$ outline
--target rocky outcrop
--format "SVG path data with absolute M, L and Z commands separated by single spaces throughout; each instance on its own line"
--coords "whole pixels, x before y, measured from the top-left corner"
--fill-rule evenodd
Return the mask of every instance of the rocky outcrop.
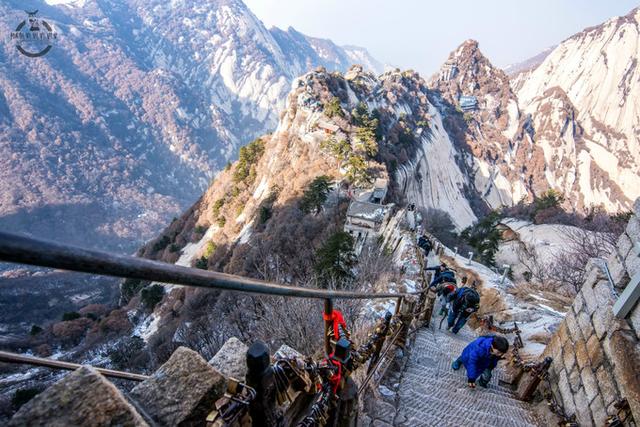
M 587 279 L 566 316 L 545 350 L 544 355 L 553 357 L 550 373 L 551 391 L 562 404 L 567 415 L 575 414 L 581 426 L 603 425 L 608 416 L 617 414 L 616 403 L 627 398 L 635 421 L 640 420 L 640 376 L 637 371 L 640 361 L 640 324 L 637 320 L 640 316 L 640 304 L 637 303 L 625 319 L 614 316 L 612 308 L 619 295 L 630 282 L 630 278 L 640 273 L 640 255 L 633 246 L 640 241 L 640 198 L 634 206 L 635 215 L 631 219 L 624 233 L 620 236 L 614 252 L 607 261 L 614 283 L 613 287 L 597 262 L 592 262 Z
M 215 402 L 224 395 L 230 375 L 221 373 L 209 364 L 197 353 L 181 346 L 172 355 L 154 374 L 136 386 L 127 397 L 109 381 L 93 368 L 83 367 L 67 375 L 23 406 L 10 421 L 9 426 L 38 425 L 65 426 L 147 426 L 151 424 L 170 426 L 203 425 L 205 418 L 214 408 Z M 239 370 L 246 370 L 246 345 L 232 337 L 214 357 L 215 364 L 232 368 L 230 372 L 237 379 L 245 379 Z
M 223 395 L 226 389 L 226 378 L 208 364 L 199 354 L 182 346 L 176 350 L 168 361 L 148 379 L 137 386 L 131 391 L 131 395 L 152 417 L 154 421 L 163 426 L 189 425 L 196 424 L 205 418 L 214 406 L 215 401 Z
M 511 80 L 504 72 L 493 66 L 480 50 L 476 40 L 468 40 L 452 52 L 439 71 L 429 82 L 434 98 L 441 97 L 438 107 L 445 118 L 444 124 L 450 137 L 463 157 L 458 162 L 477 193 L 494 209 L 537 196 L 551 188 L 566 195 L 565 208 L 585 212 L 592 206 L 600 206 L 612 213 L 630 209 L 634 200 L 640 196 L 640 176 L 636 173 L 640 166 L 640 128 L 638 99 L 630 95 L 636 92 L 639 73 L 637 47 L 640 43 L 640 9 L 635 9 L 626 16 L 612 19 L 598 26 L 587 29 L 562 42 L 545 56 L 537 67 L 520 73 Z
M 246 353 L 248 349 L 248 346 L 238 339 L 233 337 L 228 340 L 225 343 L 212 359 L 209 362 L 210 365 L 227 377 L 234 378 L 243 382 L 247 372 L 246 359 Z
M 83 367 L 69 374 L 26 404 L 16 413 L 9 423 L 9 426 L 88 426 L 135 426 L 144 427 L 149 426 L 114 385 L 92 368 L 88 367 Z

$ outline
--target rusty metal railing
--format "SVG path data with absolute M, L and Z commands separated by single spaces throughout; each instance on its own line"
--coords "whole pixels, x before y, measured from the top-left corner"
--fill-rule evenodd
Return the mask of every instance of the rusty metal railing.
M 319 299 L 371 299 L 396 298 L 411 295 L 392 293 L 368 293 L 306 288 L 282 285 L 245 277 L 191 268 L 125 255 L 120 255 L 42 240 L 15 234 L 0 232 L 0 261 L 33 265 L 94 274 L 152 281 L 171 284 L 179 284 L 194 287 L 229 290 L 248 293 Z
M 0 362 L 9 363 L 26 364 L 34 366 L 47 367 L 55 369 L 70 370 L 76 370 L 84 365 L 74 363 L 25 355 L 2 351 L 0 351 Z M 114 378 L 136 381 L 140 382 L 150 378 L 145 375 L 94 367 L 92 367 L 104 376 Z
M 330 315 L 333 311 L 333 299 L 383 299 L 393 298 L 397 300 L 394 316 L 389 314 L 376 327 L 366 343 L 351 351 L 351 361 L 348 368 L 354 370 L 369 362 L 366 379 L 360 388 L 361 392 L 370 381 L 389 352 L 406 333 L 415 315 L 424 313 L 427 299 L 421 296 L 425 291 L 406 293 L 371 293 L 302 288 L 271 283 L 249 278 L 185 267 L 129 256 L 112 254 L 4 232 L 0 232 L 0 261 L 12 262 L 103 275 L 196 287 L 292 297 L 324 299 L 324 315 Z M 312 425 L 325 425 L 328 405 L 334 402 L 333 394 L 335 390 L 327 386 L 335 366 L 324 362 L 298 362 L 302 369 L 288 369 L 293 373 L 290 379 L 294 384 L 314 384 L 320 390 L 301 426 Z M 0 362 L 19 363 L 58 369 L 74 370 L 82 366 L 77 364 L 4 352 L 0 352 Z M 213 412 L 208 420 L 211 425 L 226 425 L 224 420 L 237 419 L 232 412 L 249 411 L 251 404 L 234 404 L 233 396 L 227 396 L 226 403 Z M 99 368 L 94 368 L 105 376 L 143 382 L 148 376 Z M 324 349 L 326 360 L 330 359 L 334 343 L 330 339 L 331 321 L 325 320 Z M 413 313 L 413 305 L 407 305 L 407 313 L 401 311 L 405 298 L 421 295 L 418 312 Z M 251 394 L 238 401 L 260 401 L 262 392 Z M 251 386 L 243 385 L 240 389 L 253 390 Z M 315 392 L 314 387 L 307 391 Z M 331 396 L 326 395 L 331 389 Z

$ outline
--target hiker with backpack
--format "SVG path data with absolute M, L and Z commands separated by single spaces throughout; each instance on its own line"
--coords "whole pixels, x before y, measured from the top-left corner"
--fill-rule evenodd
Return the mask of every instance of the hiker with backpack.
M 476 383 L 486 389 L 491 379 L 493 370 L 497 365 L 498 361 L 501 360 L 509 349 L 509 342 L 502 336 L 489 335 L 479 337 L 466 346 L 461 355 L 452 364 L 452 369 L 457 370 L 463 365 L 466 369 L 468 384 L 470 388 L 475 388 Z
M 434 271 L 434 275 L 430 287 L 436 287 L 440 284 L 444 282 L 455 283 L 455 272 L 447 267 L 446 263 L 442 263 L 441 265 L 433 267 L 426 267 L 424 271 Z
M 479 309 L 480 296 L 475 289 L 468 287 L 462 287 L 449 295 L 448 299 L 449 305 L 448 320 L 448 327 L 455 335 L 465 325 L 470 315 Z
M 433 243 L 428 239 L 426 235 L 425 236 L 424 234 L 419 237 L 418 242 L 418 247 L 420 247 L 424 252 L 424 256 L 427 257 L 429 253 L 432 249 L 433 247 Z

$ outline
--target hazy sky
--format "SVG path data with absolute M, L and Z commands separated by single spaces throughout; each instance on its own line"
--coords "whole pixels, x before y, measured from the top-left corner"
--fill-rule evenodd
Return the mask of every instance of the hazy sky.
M 276 26 L 286 29 L 289 25 L 308 35 L 331 39 L 338 44 L 352 44 L 366 47 L 372 55 L 382 62 L 405 69 L 412 68 L 427 76 L 435 72 L 451 51 L 466 39 L 472 38 L 479 41 L 482 52 L 497 66 L 505 66 L 531 57 L 586 27 L 596 25 L 616 15 L 624 15 L 640 4 L 639 0 L 538 0 L 532 1 L 510 0 L 446 0 L 442 1 L 422 0 L 245 0 L 246 5 L 269 27 Z

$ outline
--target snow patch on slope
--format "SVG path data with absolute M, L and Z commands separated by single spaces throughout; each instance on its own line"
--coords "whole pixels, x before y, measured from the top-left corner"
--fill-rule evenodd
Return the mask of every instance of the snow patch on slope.
M 178 260 L 175 264 L 181 266 L 190 267 L 194 260 L 197 254 L 199 254 L 203 250 L 205 246 L 212 238 L 215 233 L 220 228 L 216 225 L 211 225 L 207 230 L 203 236 L 198 242 L 194 243 L 189 243 L 182 249 L 181 254 Z
M 493 270 L 484 265 L 474 261 L 469 262 L 468 258 L 456 253 L 447 247 L 444 254 L 454 258 L 457 264 L 476 273 L 485 287 L 495 289 L 508 309 L 503 314 L 511 318 L 512 322 L 507 322 L 502 326 L 508 328 L 513 326 L 513 321 L 518 323 L 525 346 L 520 351 L 521 355 L 534 358 L 540 355 L 546 346 L 536 341 L 542 335 L 550 335 L 563 319 L 564 314 L 541 302 L 532 303 L 519 299 L 507 291 L 515 285 L 508 278 L 502 279 L 501 272 Z

